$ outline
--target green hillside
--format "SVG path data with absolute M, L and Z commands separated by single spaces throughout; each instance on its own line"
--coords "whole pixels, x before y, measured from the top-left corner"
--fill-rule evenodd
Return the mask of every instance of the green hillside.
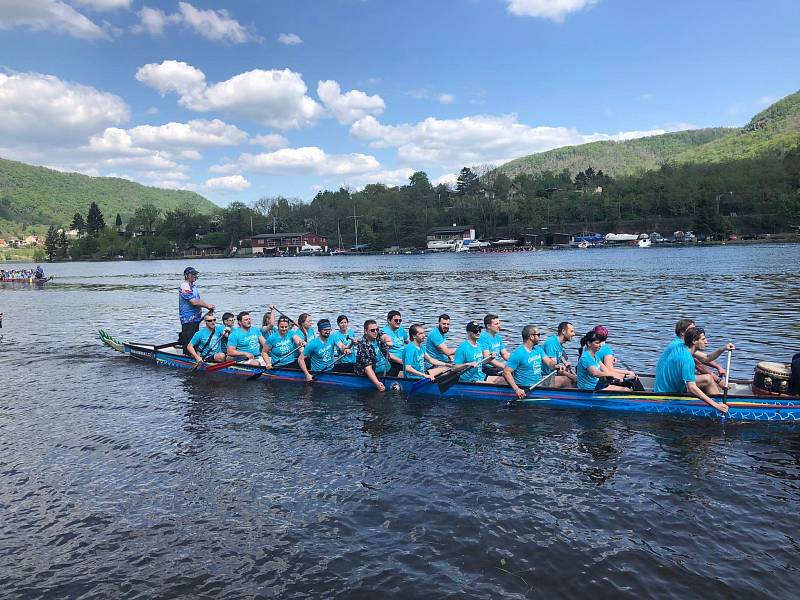
M 666 161 L 687 164 L 717 163 L 756 158 L 772 153 L 782 156 L 800 144 L 800 91 L 780 100 L 755 116 L 744 128 L 716 128 L 684 131 L 620 142 L 605 141 L 566 147 L 518 158 L 499 167 L 500 171 L 512 177 L 522 174 L 534 175 L 547 171 L 559 173 L 566 169 L 573 175 L 590 167 L 616 177 L 636 174 L 657 168 Z
M 197 193 L 148 187 L 120 178 L 92 177 L 75 173 L 67 173 L 7 160 L 0 159 L 0 227 L 6 231 L 13 231 L 23 225 L 39 229 L 51 225 L 68 225 L 76 211 L 85 215 L 91 201 L 97 202 L 107 221 L 111 223 L 118 212 L 126 222 L 139 206 L 149 203 L 163 210 L 172 209 L 190 203 L 198 212 L 209 213 L 217 206 Z
M 616 177 L 631 175 L 656 168 L 668 160 L 673 160 L 684 152 L 724 138 L 738 131 L 734 129 L 719 128 L 683 131 L 619 142 L 613 141 L 603 141 L 574 146 L 568 146 L 519 158 L 500 166 L 499 170 L 512 178 L 521 174 L 533 175 L 546 171 L 558 173 L 566 169 L 573 175 L 590 167 Z

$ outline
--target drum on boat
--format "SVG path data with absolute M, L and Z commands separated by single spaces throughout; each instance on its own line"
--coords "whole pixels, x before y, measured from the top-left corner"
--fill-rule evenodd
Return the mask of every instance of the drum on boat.
M 752 391 L 757 395 L 786 395 L 790 394 L 791 369 L 791 364 L 765 361 L 757 364 L 755 370 Z

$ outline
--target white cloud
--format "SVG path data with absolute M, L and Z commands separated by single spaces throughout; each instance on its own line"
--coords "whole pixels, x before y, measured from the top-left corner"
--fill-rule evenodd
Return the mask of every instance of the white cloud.
M 499 164 L 518 157 L 559 147 L 603 140 L 620 140 L 664 133 L 663 129 L 631 132 L 582 134 L 573 128 L 540 126 L 534 127 L 519 123 L 516 115 L 495 116 L 491 115 L 476 115 L 459 119 L 443 120 L 428 118 L 416 124 L 384 125 L 369 115 L 351 125 L 351 134 L 358 139 L 369 141 L 371 146 L 377 148 L 396 147 L 399 160 L 406 164 L 431 165 L 454 168 L 466 165 L 493 163 Z
M 115 95 L 100 91 L 92 87 L 61 80 L 54 76 L 35 73 L 18 73 L 10 75 L 0 74 L 0 135 L 6 143 L 13 141 L 23 144 L 48 142 L 59 145 L 82 142 L 91 134 L 111 125 L 118 125 L 128 120 L 130 111 L 122 99 Z
M 328 154 L 317 147 L 302 147 L 300 148 L 286 148 L 269 153 L 255 154 L 242 154 L 235 163 L 239 170 L 275 175 L 297 174 L 302 175 L 312 174 L 321 175 L 338 175 L 342 176 L 360 174 L 380 169 L 380 164 L 373 156 L 358 153 L 344 154 Z M 211 172 L 220 173 L 232 172 L 237 169 L 230 165 L 218 165 L 211 168 Z
M 143 7 L 139 12 L 140 22 L 132 27 L 133 33 L 148 33 L 153 36 L 158 37 L 162 36 L 165 28 L 168 24 L 177 22 L 175 16 L 168 16 L 161 10 L 148 7 Z
M 448 93 L 439 93 L 436 97 L 439 102 L 443 104 L 452 104 L 455 100 L 455 95 Z
M 85 39 L 109 39 L 108 35 L 102 28 L 67 4 L 59 0 L 3 0 L 0 10 L 0 30 L 18 27 L 23 27 L 38 31 L 52 31 L 69 35 L 76 38 Z
M 325 116 L 325 110 L 315 101 L 306 95 L 307 89 L 301 75 L 288 69 L 280 70 L 253 70 L 239 74 L 225 81 L 210 85 L 206 83 L 204 74 L 194 67 L 182 62 L 168 60 L 159 64 L 151 63 L 140 68 L 135 75 L 138 80 L 162 93 L 175 92 L 180 96 L 178 104 L 197 112 L 216 111 L 252 120 L 277 129 L 288 129 L 312 125 L 319 119 Z
M 283 44 L 288 45 L 298 45 L 302 43 L 302 40 L 299 35 L 292 33 L 280 33 L 277 37 L 278 41 Z
M 352 90 L 342 95 L 339 83 L 332 80 L 318 82 L 317 93 L 325 106 L 336 118 L 342 124 L 349 124 L 368 115 L 381 115 L 386 107 L 383 99 L 378 95 L 370 96 L 360 90 Z
M 443 184 L 451 188 L 453 188 L 457 182 L 457 175 L 453 173 L 448 173 L 434 179 L 431 183 L 435 186 Z
M 80 4 L 86 6 L 96 11 L 110 11 L 124 8 L 126 9 L 130 7 L 132 0 L 72 0 Z
M 239 193 L 251 187 L 251 183 L 241 175 L 232 175 L 223 177 L 211 178 L 205 181 L 204 185 L 208 190 L 226 193 Z
M 146 125 L 138 126 L 128 130 L 134 144 L 150 148 L 181 148 L 231 146 L 243 143 L 248 137 L 247 133 L 233 125 L 228 124 L 218 119 L 210 120 L 190 120 L 186 123 L 172 122 L 159 126 Z
M 425 88 L 415 88 L 407 92 L 407 95 L 420 100 L 434 100 L 443 104 L 452 104 L 455 100 L 455 94 L 444 92 L 432 92 Z
M 284 148 L 288 146 L 288 141 L 284 136 L 277 134 L 265 134 L 255 136 L 250 139 L 250 144 L 256 145 L 260 145 L 270 150 Z
M 236 19 L 232 18 L 227 10 L 199 9 L 187 2 L 178 2 L 178 12 L 169 15 L 161 10 L 149 7 L 145 7 L 139 11 L 140 22 L 132 28 L 135 33 L 148 33 L 154 36 L 162 36 L 166 25 L 176 25 L 184 27 L 209 40 L 233 43 L 243 43 L 260 40 L 260 38 L 238 22 Z M 112 0 L 91 0 L 95 1 L 114 1 Z
M 508 12 L 518 16 L 527 16 L 545 18 L 558 23 L 562 23 L 568 14 L 590 8 L 596 4 L 600 0 L 506 0 Z

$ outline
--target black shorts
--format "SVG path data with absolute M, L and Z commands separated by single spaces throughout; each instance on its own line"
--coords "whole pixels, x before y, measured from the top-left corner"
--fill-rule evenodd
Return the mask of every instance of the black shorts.
M 503 374 L 503 369 L 487 363 L 482 366 L 483 373 L 489 376 L 499 376 Z
M 340 373 L 353 373 L 355 365 L 354 363 L 336 363 L 333 368 L 333 372 Z
M 390 367 L 387 373 L 388 376 L 393 377 L 397 377 L 403 369 L 402 365 L 398 363 L 391 362 Z
M 200 322 L 183 323 L 179 337 L 179 345 L 184 349 L 184 353 L 188 353 L 186 349 L 191 340 L 195 333 L 199 332 Z

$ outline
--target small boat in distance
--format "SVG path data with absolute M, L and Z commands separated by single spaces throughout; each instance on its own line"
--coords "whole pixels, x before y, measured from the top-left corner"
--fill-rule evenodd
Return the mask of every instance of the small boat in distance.
M 607 233 L 604 238 L 606 243 L 623 243 L 634 242 L 639 239 L 639 234 L 612 233 Z

